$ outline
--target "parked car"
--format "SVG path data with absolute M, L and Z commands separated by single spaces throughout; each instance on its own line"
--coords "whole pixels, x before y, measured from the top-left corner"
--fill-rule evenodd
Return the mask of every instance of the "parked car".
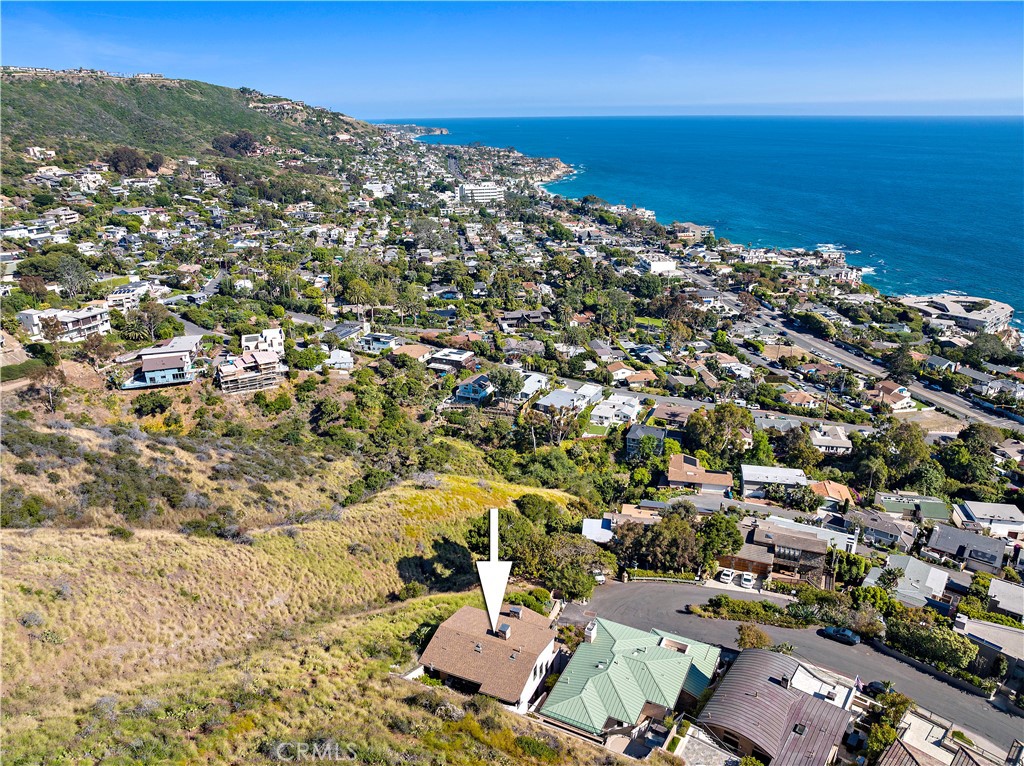
M 740 587 L 747 589 L 753 589 L 756 579 L 753 573 L 749 572 L 745 572 L 742 576 L 740 582 Z
M 735 572 L 733 569 L 725 568 L 720 571 L 719 576 L 720 581 L 725 584 L 731 584 L 735 578 Z
M 606 578 L 603 572 L 595 569 L 592 573 L 595 580 L 598 585 L 604 584 L 606 582 Z
M 891 684 L 875 680 L 865 685 L 862 690 L 864 694 L 873 698 L 894 690 Z
M 835 626 L 831 626 L 824 629 L 824 635 L 828 638 L 849 645 L 858 645 L 861 641 L 860 635 L 846 628 L 842 628 Z

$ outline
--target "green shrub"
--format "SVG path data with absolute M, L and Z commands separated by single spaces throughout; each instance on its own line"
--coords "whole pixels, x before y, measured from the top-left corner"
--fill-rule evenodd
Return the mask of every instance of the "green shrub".
M 555 760 L 558 756 L 558 750 L 536 738 L 524 735 L 516 736 L 515 743 L 522 753 L 528 756 L 544 760 Z
M 631 579 L 650 577 L 691 582 L 697 580 L 697 576 L 693 573 L 689 572 L 661 572 L 652 570 L 627 568 L 626 572 Z
M 414 598 L 420 597 L 426 594 L 428 589 L 423 583 L 413 581 L 404 584 L 398 592 L 397 596 L 399 600 L 404 601 Z
M 113 526 L 108 529 L 108 533 L 112 538 L 125 541 L 132 539 L 134 536 L 134 531 L 124 526 Z
M 140 417 L 157 414 L 161 414 L 169 410 L 173 403 L 171 399 L 165 395 L 157 392 L 147 392 L 138 396 L 135 400 L 133 406 L 133 410 L 136 415 Z
M 40 369 L 46 366 L 45 362 L 41 359 L 30 359 L 22 363 L 10 365 L 3 365 L 0 369 L 0 382 L 10 381 L 24 378 L 30 376 L 33 371 Z

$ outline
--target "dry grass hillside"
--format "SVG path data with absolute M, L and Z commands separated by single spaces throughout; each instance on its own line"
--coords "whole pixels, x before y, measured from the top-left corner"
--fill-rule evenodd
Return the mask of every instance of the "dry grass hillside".
M 133 687 L 142 680 L 217 663 L 256 646 L 274 632 L 384 605 L 408 582 L 417 581 L 437 591 L 463 590 L 475 582 L 471 557 L 461 540 L 467 520 L 534 489 L 453 476 L 440 478 L 440 487 L 423 490 L 408 482 L 379 494 L 372 501 L 345 509 L 340 519 L 255 531 L 249 545 L 216 538 L 190 537 L 163 530 L 140 530 L 131 540 L 119 540 L 100 530 L 4 530 L 3 559 L 5 718 L 12 731 L 27 726 L 44 710 L 64 712 L 82 700 Z M 564 502 L 568 496 L 541 489 L 540 494 Z
M 365 764 L 613 764 L 618 758 L 592 745 L 554 733 L 529 720 L 508 713 L 487 697 L 470 698 L 396 677 L 392 671 L 409 665 L 411 648 L 421 641 L 425 631 L 465 603 L 480 603 L 477 594 L 427 597 L 369 614 L 338 619 L 321 625 L 278 631 L 257 649 L 235 658 L 211 661 L 198 670 L 142 679 L 134 687 L 86 696 L 31 726 L 8 727 L 4 763 L 217 764 L 255 764 L 281 761 L 277 754 L 294 754 L 294 742 L 328 749 Z M 655 756 L 653 763 L 679 763 L 664 756 Z

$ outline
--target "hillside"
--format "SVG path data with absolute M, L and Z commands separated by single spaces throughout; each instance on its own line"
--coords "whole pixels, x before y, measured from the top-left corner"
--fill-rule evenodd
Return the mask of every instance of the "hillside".
M 327 695 L 337 739 L 357 740 L 364 725 L 348 727 L 361 713 L 350 686 L 358 677 L 381 702 L 406 708 L 385 672 L 392 663 L 405 664 L 419 641 L 413 634 L 419 624 L 435 622 L 468 600 L 479 600 L 478 592 L 387 606 L 406 582 L 424 582 L 436 591 L 463 591 L 475 582 L 470 554 L 462 542 L 466 523 L 489 506 L 505 506 L 528 490 L 564 504 L 570 498 L 563 493 L 447 475 L 437 488 L 422 489 L 409 481 L 349 509 L 337 520 L 254 531 L 248 545 L 215 538 L 189 537 L 163 530 L 140 530 L 131 540 L 118 540 L 99 530 L 5 530 L 3 594 L 6 750 L 11 763 L 38 756 L 41 740 L 86 749 L 106 746 L 104 738 L 120 725 L 146 741 L 156 721 L 132 715 L 91 723 L 98 704 L 127 709 L 153 699 L 162 713 L 177 706 L 206 710 L 232 698 L 243 678 L 254 676 L 258 687 L 287 688 L 289 695 Z M 215 731 L 205 731 L 201 747 L 219 751 L 217 761 L 245 760 L 260 743 L 238 719 L 256 715 L 269 726 L 279 701 L 249 700 L 249 713 L 232 716 L 229 705 Z M 322 725 L 324 711 L 289 707 L 289 717 L 273 724 L 293 737 L 308 735 Z M 162 724 L 164 746 L 179 754 L 193 746 L 185 721 L 170 738 Z
M 306 108 L 283 119 L 250 107 L 254 100 L 274 101 L 259 94 L 190 80 L 144 80 L 91 77 L 27 77 L 3 76 L 2 118 L 5 138 L 15 148 L 43 144 L 69 145 L 89 144 L 101 147 L 119 144 L 171 153 L 200 152 L 209 149 L 214 136 L 247 129 L 263 140 L 269 135 L 279 147 L 326 148 L 332 134 L 341 131 L 364 136 L 375 134 L 375 127 L 334 112 Z

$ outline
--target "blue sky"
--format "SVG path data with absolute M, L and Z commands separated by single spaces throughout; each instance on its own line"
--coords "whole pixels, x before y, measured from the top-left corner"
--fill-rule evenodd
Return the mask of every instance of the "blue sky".
M 3 2 L 2 11 L 2 62 L 8 64 L 159 72 L 231 86 L 245 86 L 334 108 L 363 118 L 655 114 L 1021 114 L 1024 89 L 1024 3 L 924 3 L 474 3 L 55 3 Z

